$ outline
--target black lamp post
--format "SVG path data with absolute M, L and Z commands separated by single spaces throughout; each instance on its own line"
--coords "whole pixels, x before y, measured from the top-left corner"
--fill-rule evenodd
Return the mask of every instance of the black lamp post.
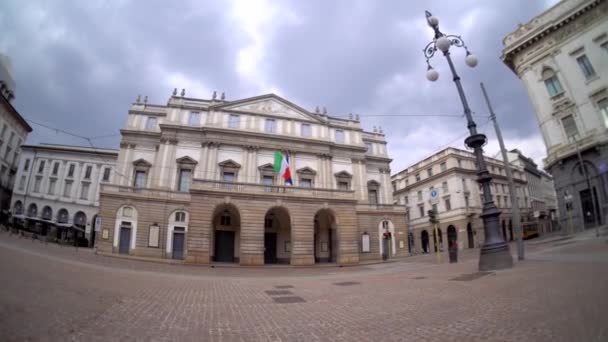
M 477 59 L 469 50 L 460 36 L 443 34 L 439 29 L 439 20 L 429 12 L 425 11 L 428 25 L 434 30 L 435 38 L 423 49 L 428 68 L 426 76 L 429 81 L 436 81 L 439 76 L 438 72 L 432 68 L 429 62 L 437 50 L 441 51 L 446 58 L 462 103 L 467 121 L 467 125 L 470 135 L 465 140 L 465 144 L 474 150 L 477 166 L 478 183 L 483 187 L 483 207 L 481 215 L 484 224 L 485 240 L 480 252 L 479 267 L 480 271 L 510 268 L 514 264 L 507 244 L 500 233 L 499 220 L 500 211 L 496 207 L 492 198 L 490 187 L 491 177 L 487 169 L 483 154 L 482 146 L 486 143 L 487 139 L 485 135 L 477 132 L 476 125 L 474 121 L 458 75 L 451 59 L 449 50 L 451 46 L 464 47 L 466 54 L 465 61 L 468 66 L 475 67 L 478 63 Z

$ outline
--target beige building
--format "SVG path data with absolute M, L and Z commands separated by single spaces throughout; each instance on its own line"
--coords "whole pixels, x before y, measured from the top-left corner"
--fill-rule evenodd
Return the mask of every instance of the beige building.
M 0 54 L 0 222 L 4 222 L 7 218 L 11 200 L 11 195 L 15 179 L 17 168 L 19 161 L 20 147 L 32 130 L 30 126 L 13 106 L 12 101 L 15 96 L 15 83 L 10 61 L 7 56 Z
M 608 0 L 564 0 L 523 24 L 504 38 L 503 62 L 520 78 L 530 97 L 547 150 L 547 156 L 544 162 L 545 169 L 553 176 L 560 214 L 560 225 L 567 228 L 570 215 L 575 229 L 592 228 L 605 223 L 608 212 Z M 573 209 L 566 211 L 566 203 L 572 201 L 567 205 Z
M 290 263 L 294 265 L 308 265 L 320 262 L 355 264 L 362 260 L 381 258 L 383 249 L 392 257 L 407 254 L 405 207 L 394 205 L 390 184 L 390 173 L 385 136 L 379 131 L 367 132 L 362 129 L 358 117 L 336 118 L 318 110 L 311 112 L 273 94 L 232 101 L 217 98 L 214 93 L 212 99 L 186 98 L 183 89 L 180 97 L 175 90 L 166 105 L 153 105 L 138 101 L 130 108 L 125 128 L 121 130 L 122 138 L 113 185 L 102 185 L 100 200 L 101 233 L 96 240 L 100 252 L 107 253 L 122 253 L 146 257 L 182 259 L 192 263 L 237 262 L 243 265 L 258 265 L 268 263 Z M 274 173 L 274 156 L 277 151 L 288 156 L 294 185 L 288 185 Z M 391 232 L 392 240 L 383 241 L 384 232 Z
M 477 170 L 473 153 L 455 148 L 449 147 L 415 164 L 392 176 L 395 202 L 406 205 L 409 211 L 409 247 L 412 253 L 423 253 L 434 252 L 437 247 L 446 251 L 449 242 L 456 239 L 459 249 L 480 247 L 483 243 L 483 223 L 480 217 L 481 212 L 482 194 L 477 180 Z M 515 239 L 511 215 L 511 207 L 506 174 L 502 161 L 486 157 L 487 168 L 492 177 L 491 189 L 494 202 L 501 213 L 499 220 L 503 236 L 507 242 Z M 524 173 L 521 168 L 515 167 L 513 173 L 518 199 L 522 216 L 527 217 L 530 211 L 530 199 Z M 428 210 L 434 210 L 440 222 L 437 237 L 432 226 L 429 222 Z

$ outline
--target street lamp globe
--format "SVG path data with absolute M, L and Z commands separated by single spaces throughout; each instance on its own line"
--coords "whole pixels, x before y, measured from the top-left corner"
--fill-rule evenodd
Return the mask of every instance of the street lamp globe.
M 439 76 L 438 72 L 436 70 L 429 66 L 428 70 L 427 71 L 426 76 L 429 81 L 433 82 L 437 80 Z
M 427 23 L 432 27 L 438 25 L 439 21 L 437 17 L 433 16 L 429 16 L 428 18 L 427 16 Z
M 448 51 L 451 45 L 451 44 L 450 40 L 446 37 L 444 36 L 440 36 L 436 41 L 436 47 L 444 53 Z
M 465 58 L 465 63 L 470 67 L 476 67 L 478 63 L 478 61 L 477 57 L 469 52 L 467 52 L 467 54 Z

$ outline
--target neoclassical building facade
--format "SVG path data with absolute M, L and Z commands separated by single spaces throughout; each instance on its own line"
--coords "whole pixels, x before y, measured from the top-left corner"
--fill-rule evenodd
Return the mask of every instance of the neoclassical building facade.
M 503 39 L 503 61 L 522 81 L 532 102 L 547 151 L 544 168 L 553 176 L 558 204 L 561 227 L 571 226 L 575 229 L 592 228 L 606 223 L 608 212 L 608 0 L 564 0 L 519 27 Z
M 119 253 L 144 257 L 178 259 L 193 263 L 232 262 L 248 265 L 283 263 L 307 265 L 323 262 L 355 264 L 362 260 L 381 258 L 383 250 L 391 256 L 407 255 L 407 232 L 404 206 L 393 205 L 388 158 L 384 134 L 377 130 L 368 133 L 362 129 L 358 117 L 336 118 L 318 110 L 312 112 L 273 94 L 232 101 L 217 98 L 199 99 L 185 97 L 183 89 L 180 97 L 175 90 L 166 105 L 153 105 L 137 100 L 129 110 L 126 127 L 121 130 L 122 138 L 113 184 L 102 185 L 100 196 L 101 233 L 97 237 L 98 252 Z M 293 185 L 286 184 L 275 172 L 273 163 L 276 151 L 288 156 Z M 381 238 L 389 231 L 392 237 L 388 243 Z

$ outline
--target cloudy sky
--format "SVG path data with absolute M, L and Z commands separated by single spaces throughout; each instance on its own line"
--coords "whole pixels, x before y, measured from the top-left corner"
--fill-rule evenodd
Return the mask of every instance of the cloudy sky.
M 539 162 L 546 154 L 531 105 L 521 82 L 500 60 L 503 36 L 552 5 L 556 0 L 478 1 L 438 1 L 418 2 L 398 0 L 271 1 L 261 0 L 225 1 L 118 1 L 5 0 L 0 2 L 0 52 L 11 57 L 17 86 L 15 106 L 26 119 L 87 137 L 98 147 L 117 147 L 120 139 L 118 131 L 126 122 L 128 108 L 138 94 L 147 95 L 152 103 L 165 104 L 173 88 L 185 88 L 189 97 L 209 98 L 213 90 L 224 91 L 230 100 L 273 92 L 312 111 L 316 105 L 326 107 L 331 115 L 346 116 L 350 113 L 359 113 L 365 130 L 380 125 L 386 134 L 394 173 L 448 145 L 463 148 L 466 126 L 464 118 L 432 116 L 462 113 L 462 108 L 445 60 L 437 55 L 431 62 L 440 73 L 439 81 L 432 83 L 425 79 L 426 68 L 422 50 L 433 35 L 426 23 L 423 10 L 428 9 L 439 18 L 443 33 L 461 34 L 480 62 L 476 69 L 464 65 L 464 51 L 454 50 L 452 54 L 480 129 L 489 135 L 486 153 L 493 156 L 498 150 L 479 84 L 484 81 L 498 116 L 508 148 L 518 148 Z M 27 143 L 42 142 L 87 145 L 88 141 L 33 124 L 34 130 Z

